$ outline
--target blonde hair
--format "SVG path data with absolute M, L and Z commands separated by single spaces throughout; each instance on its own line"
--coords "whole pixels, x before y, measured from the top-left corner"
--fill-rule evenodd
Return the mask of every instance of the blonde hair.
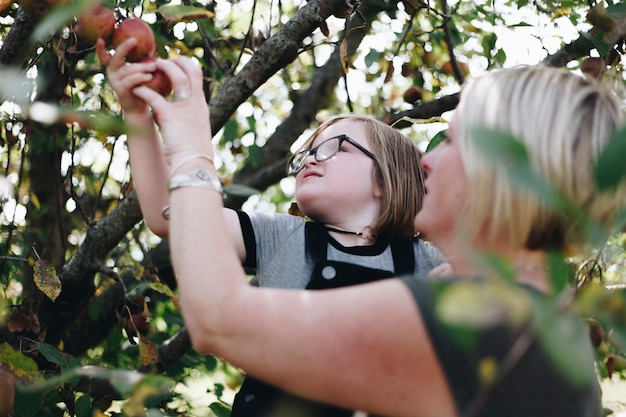
M 415 144 L 409 138 L 390 126 L 372 117 L 349 113 L 330 118 L 318 127 L 302 146 L 301 149 L 308 149 L 322 131 L 328 127 L 341 121 L 355 121 L 363 124 L 370 152 L 376 157 L 373 173 L 374 180 L 381 191 L 381 212 L 379 217 L 371 227 L 375 233 L 390 240 L 399 239 L 412 239 L 415 235 L 413 223 L 415 216 L 421 207 L 424 190 L 424 176 L 420 162 L 421 153 Z
M 594 163 L 612 135 L 622 125 L 624 117 L 619 101 L 610 90 L 594 80 L 581 77 L 565 70 L 538 66 L 497 70 L 469 82 L 462 91 L 462 97 L 455 113 L 455 126 L 468 181 L 467 209 L 464 213 L 471 237 L 480 233 L 491 239 L 508 235 L 510 245 L 532 249 L 564 249 L 582 244 L 588 236 L 587 224 L 579 218 L 581 213 L 609 230 L 615 216 L 626 201 L 626 186 L 622 185 L 611 192 L 600 193 L 594 188 L 593 173 Z M 581 211 L 559 210 L 550 205 L 541 194 L 512 184 L 504 164 L 487 163 L 472 139 L 476 126 L 491 128 L 512 135 L 526 147 L 532 169 Z

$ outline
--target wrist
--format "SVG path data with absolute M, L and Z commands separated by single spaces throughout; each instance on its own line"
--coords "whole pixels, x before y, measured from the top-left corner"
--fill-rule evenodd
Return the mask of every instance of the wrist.
M 123 110 L 123 115 L 125 120 L 129 122 L 143 122 L 148 120 L 153 124 L 153 117 L 147 106 L 145 108 L 130 110 Z
M 154 125 L 154 119 L 149 111 L 139 112 L 124 112 L 124 118 L 128 132 L 128 137 L 136 137 L 155 136 Z
M 172 176 L 168 182 L 168 190 L 171 192 L 176 189 L 186 187 L 206 188 L 217 192 L 223 195 L 223 191 L 222 184 L 214 173 L 201 167 L 200 169 L 196 169 Z

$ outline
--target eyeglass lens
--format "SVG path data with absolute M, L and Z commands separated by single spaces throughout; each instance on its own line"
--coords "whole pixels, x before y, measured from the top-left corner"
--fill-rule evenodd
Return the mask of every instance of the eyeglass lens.
M 289 169 L 290 173 L 296 173 L 303 169 L 307 157 L 312 154 L 318 163 L 329 159 L 338 153 L 339 150 L 344 137 L 342 136 L 331 138 L 323 142 L 319 145 L 309 150 L 304 150 L 299 152 L 294 155 L 289 165 Z

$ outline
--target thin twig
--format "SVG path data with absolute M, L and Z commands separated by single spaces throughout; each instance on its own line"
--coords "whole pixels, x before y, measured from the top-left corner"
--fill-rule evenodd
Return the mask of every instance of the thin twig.
M 449 23 L 451 19 L 451 15 L 448 14 L 448 7 L 447 0 L 441 0 L 442 11 L 444 18 L 443 24 L 444 34 L 444 38 L 449 52 L 450 62 L 452 66 L 453 72 L 455 77 L 459 83 L 459 84 L 463 84 L 465 79 L 463 73 L 461 71 L 454 53 L 454 48 L 455 46 L 452 37 Z

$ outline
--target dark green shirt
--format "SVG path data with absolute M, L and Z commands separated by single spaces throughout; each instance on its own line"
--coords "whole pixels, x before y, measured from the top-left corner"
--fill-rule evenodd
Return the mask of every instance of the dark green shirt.
M 404 278 L 413 294 L 453 396 L 458 411 L 461 416 L 502 417 L 601 417 L 602 413 L 599 384 L 594 372 L 589 372 L 589 381 L 573 385 L 565 374 L 555 368 L 537 339 L 533 337 L 524 354 L 514 361 L 515 365 L 500 382 L 492 385 L 493 389 L 487 391 L 481 380 L 480 365 L 486 357 L 498 368 L 522 333 L 528 331 L 528 326 L 513 326 L 502 320 L 479 330 L 473 330 L 471 347 L 459 342 L 458 337 L 437 317 L 436 302 L 445 289 L 468 280 L 452 279 L 443 283 L 438 279 L 413 276 Z M 582 344 L 588 344 L 588 364 L 572 363 L 571 367 L 584 366 L 593 366 L 594 357 L 585 327 L 580 326 Z M 518 287 L 536 297 L 542 296 L 527 287 Z M 569 347 L 566 342 L 558 348 L 565 350 Z

